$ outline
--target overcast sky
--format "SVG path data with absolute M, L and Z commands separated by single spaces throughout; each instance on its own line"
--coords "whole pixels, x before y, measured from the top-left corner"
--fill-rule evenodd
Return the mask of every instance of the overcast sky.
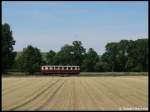
M 103 2 L 99 1 L 95 2 L 85 1 L 87 2 L 58 2 L 60 1 L 54 2 L 30 2 L 32 1 L 26 2 L 12 2 L 8 1 L 6 2 L 2 2 L 2 23 L 9 23 L 13 32 L 13 36 L 16 41 L 16 45 L 14 47 L 14 51 L 22 51 L 23 48 L 30 44 L 34 46 L 39 48 L 42 52 L 46 52 L 52 50 L 59 51 L 61 47 L 65 44 L 71 44 L 75 40 L 82 41 L 83 45 L 86 49 L 90 48 L 94 48 L 98 54 L 102 54 L 105 50 L 105 45 L 109 42 L 117 42 L 123 39 L 130 39 L 135 40 L 139 38 L 148 38 L 148 2 L 136 2 L 138 1 L 133 2 L 129 1 L 123 2 L 114 2 L 116 1 Z

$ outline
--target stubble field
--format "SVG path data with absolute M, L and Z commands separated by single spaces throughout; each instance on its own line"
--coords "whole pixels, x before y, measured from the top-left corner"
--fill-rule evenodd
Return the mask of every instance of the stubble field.
M 119 77 L 119 76 L 115 77 L 111 76 L 107 77 L 78 77 L 74 76 L 70 77 L 39 77 L 2 77 L 2 110 L 111 110 L 134 109 L 132 110 L 139 108 L 144 109 L 148 107 L 148 76 L 123 76 Z

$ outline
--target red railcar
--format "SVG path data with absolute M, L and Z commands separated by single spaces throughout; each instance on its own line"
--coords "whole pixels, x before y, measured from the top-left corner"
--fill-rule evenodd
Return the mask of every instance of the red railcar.
M 78 66 L 60 66 L 48 65 L 44 65 L 46 66 L 41 66 L 41 73 L 44 74 L 79 74 L 80 72 L 80 67 Z

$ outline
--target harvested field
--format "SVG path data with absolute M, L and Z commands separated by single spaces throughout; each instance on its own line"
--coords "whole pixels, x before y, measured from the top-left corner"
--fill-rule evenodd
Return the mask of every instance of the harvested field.
M 130 109 L 134 110 L 135 109 L 148 109 L 148 76 L 131 76 L 111 77 L 113 76 L 105 77 L 75 77 L 77 76 L 69 77 L 44 77 L 2 77 L 2 110 L 111 110 Z

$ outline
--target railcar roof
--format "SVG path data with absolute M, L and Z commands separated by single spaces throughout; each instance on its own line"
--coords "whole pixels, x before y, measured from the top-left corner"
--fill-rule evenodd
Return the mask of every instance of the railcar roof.
M 51 66 L 55 67 L 53 66 L 58 67 L 78 67 L 80 66 L 72 65 L 42 65 L 44 66 L 53 67 Z

